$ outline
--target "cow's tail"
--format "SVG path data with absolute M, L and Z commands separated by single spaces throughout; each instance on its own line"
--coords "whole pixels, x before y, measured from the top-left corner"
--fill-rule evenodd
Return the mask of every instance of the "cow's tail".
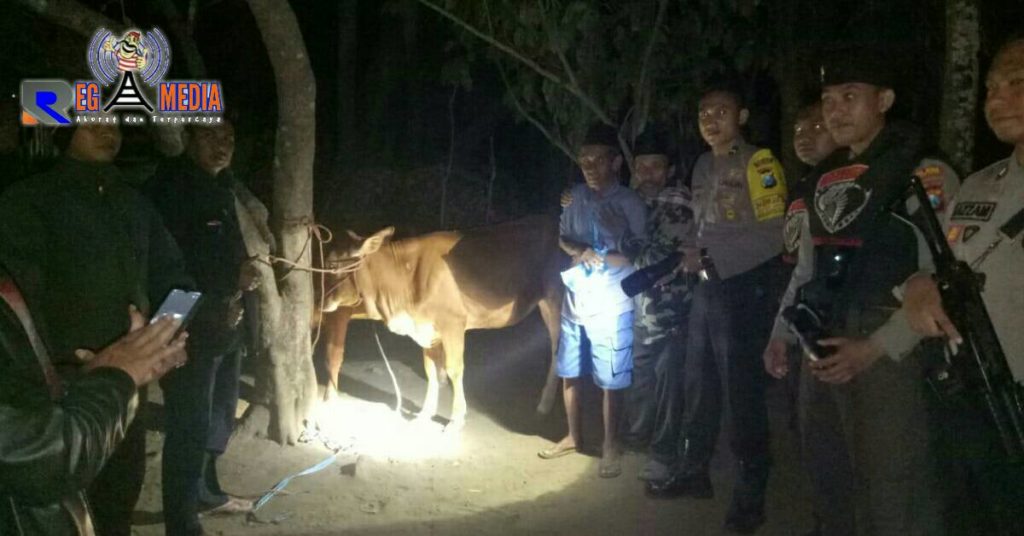
M 381 343 L 378 330 L 375 326 L 374 331 L 375 339 L 378 349 L 387 369 L 393 384 L 396 398 L 394 410 L 397 415 L 401 416 L 402 404 L 402 397 L 400 388 L 395 375 Z

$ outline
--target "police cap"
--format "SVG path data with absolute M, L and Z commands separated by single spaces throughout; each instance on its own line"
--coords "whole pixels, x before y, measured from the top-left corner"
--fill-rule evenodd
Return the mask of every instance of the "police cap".
M 851 83 L 863 83 L 893 89 L 897 83 L 897 71 L 891 58 L 886 57 L 881 50 L 868 47 L 856 47 L 831 51 L 826 56 L 820 67 L 820 81 L 822 87 Z

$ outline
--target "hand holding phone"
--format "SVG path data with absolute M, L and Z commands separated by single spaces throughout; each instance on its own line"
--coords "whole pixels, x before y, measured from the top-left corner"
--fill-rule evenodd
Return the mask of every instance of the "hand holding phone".
M 185 329 L 193 317 L 202 298 L 202 292 L 190 292 L 179 289 L 173 289 L 150 320 L 151 324 L 162 318 L 167 317 L 181 321 L 181 330 Z

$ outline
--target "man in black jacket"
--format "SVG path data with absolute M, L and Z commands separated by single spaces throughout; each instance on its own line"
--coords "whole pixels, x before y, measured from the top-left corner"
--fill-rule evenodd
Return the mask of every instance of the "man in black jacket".
M 955 173 L 943 161 L 928 158 L 918 128 L 886 117 L 896 98 L 894 72 L 882 54 L 852 50 L 836 55 L 822 67 L 822 104 L 827 126 L 840 148 L 814 168 L 804 195 L 808 212 L 799 236 L 798 261 L 764 357 L 767 372 L 781 379 L 788 371 L 786 344 L 796 344 L 782 314 L 812 310 L 821 320 L 821 334 L 805 333 L 825 349 L 805 348 L 800 397 L 803 451 L 814 489 L 815 510 L 821 521 L 819 533 L 834 536 L 871 534 L 877 536 L 942 535 L 937 505 L 928 442 L 920 354 L 907 354 L 905 318 L 894 313 L 900 305 L 892 290 L 916 271 L 921 258 L 913 227 L 900 218 L 915 214 L 920 204 L 907 196 L 912 173 L 920 177 L 936 210 L 942 211 L 959 184 Z
M 85 350 L 78 350 L 79 357 L 87 361 L 76 378 L 58 375 L 24 297 L 0 264 L 0 446 L 0 535 L 93 535 L 93 530 L 84 492 L 124 438 L 138 403 L 137 390 L 187 360 L 184 350 L 186 334 L 173 338 L 181 323 L 168 318 L 145 327 L 142 315 L 132 306 L 130 332 L 95 355 Z
M 113 162 L 121 147 L 121 132 L 114 124 L 88 124 L 60 132 L 71 134 L 64 157 L 49 170 L 13 185 L 0 198 L 0 241 L 5 251 L 4 262 L 39 321 L 48 327 L 47 339 L 55 366 L 76 369 L 75 351 L 79 348 L 105 348 L 129 329 L 129 323 L 123 312 L 132 303 L 145 315 L 151 313 L 172 288 L 190 288 L 193 284 L 184 270 L 181 254 L 152 205 L 135 190 L 124 184 Z M 89 491 L 98 535 L 107 536 L 130 535 L 132 513 L 141 491 L 145 470 L 145 428 L 136 422 Z
M 193 324 L 189 348 L 190 364 L 161 381 L 165 397 L 166 435 L 163 459 L 163 501 L 167 535 L 192 535 L 203 533 L 197 514 L 203 509 L 218 513 L 238 513 L 251 510 L 252 502 L 225 494 L 217 480 L 216 459 L 225 451 L 233 426 L 237 404 L 240 369 L 242 293 L 255 288 L 256 280 L 246 260 L 247 256 L 239 226 L 230 174 L 225 170 L 231 163 L 234 147 L 234 130 L 229 122 L 215 126 L 190 128 L 186 154 L 162 165 L 152 183 L 149 193 L 183 252 L 188 270 L 195 278 L 204 296 L 204 303 Z

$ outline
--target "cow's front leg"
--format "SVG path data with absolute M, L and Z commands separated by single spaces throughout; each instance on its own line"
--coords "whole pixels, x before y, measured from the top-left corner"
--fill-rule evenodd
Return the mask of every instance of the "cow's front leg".
M 432 347 L 423 349 L 424 366 L 427 382 L 427 389 L 421 409 L 415 420 L 421 423 L 429 423 L 437 413 L 439 394 L 439 384 L 438 377 L 439 369 L 443 366 L 445 353 L 441 343 L 436 343 Z
M 327 334 L 327 344 L 326 353 L 328 373 L 328 384 L 325 390 L 324 401 L 328 402 L 338 397 L 340 374 L 344 359 L 345 343 L 353 309 L 348 307 L 341 307 L 334 313 L 321 317 L 321 328 L 326 328 Z M 323 326 L 324 321 L 327 325 Z
M 458 433 L 465 427 L 467 408 L 463 382 L 464 362 L 464 344 L 465 332 L 462 328 L 441 334 L 444 347 L 445 369 L 453 389 L 451 420 L 445 428 L 446 433 Z

